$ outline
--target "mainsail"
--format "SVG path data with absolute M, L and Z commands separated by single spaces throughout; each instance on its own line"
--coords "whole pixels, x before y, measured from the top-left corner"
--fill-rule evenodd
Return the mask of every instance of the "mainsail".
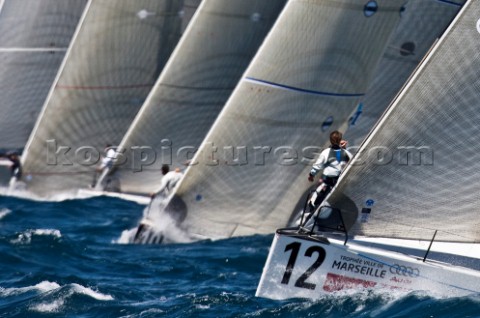
M 24 174 L 29 190 L 43 195 L 65 190 L 73 190 L 88 186 L 91 182 L 100 154 L 106 144 L 118 145 L 144 101 L 181 35 L 183 0 L 93 0 L 89 1 L 59 74 L 48 97 L 41 115 L 26 147 L 26 153 L 24 157 Z
M 415 73 L 360 149 L 356 160 L 348 167 L 328 201 L 333 206 L 340 209 L 347 224 L 349 234 L 377 237 L 429 240 L 437 233 L 435 241 L 466 242 L 480 242 L 480 224 L 478 216 L 480 185 L 476 181 L 479 176 L 479 157 L 480 147 L 477 141 L 480 108 L 478 100 L 480 88 L 480 1 L 469 1 Z
M 465 1 L 461 0 L 454 1 L 422 0 L 410 0 L 405 5 L 400 22 L 391 39 L 375 73 L 374 78 L 361 103 L 349 120 L 349 126 L 344 136 L 350 144 L 358 147 L 389 105 L 414 70 L 434 43 L 442 34 L 456 15 Z
M 62 1 L 54 0 L 0 0 L 0 96 L 1 100 L 0 117 L 0 135 L 2 139 L 0 143 L 0 149 L 23 149 L 30 134 L 70 42 L 86 3 L 86 0 L 66 0 Z
M 121 144 L 120 148 L 126 151 L 122 154 L 129 162 L 121 160 L 114 174 L 120 179 L 122 192 L 146 193 L 154 192 L 159 186 L 162 177 L 160 170 L 162 164 L 182 165 L 187 159 L 179 150 L 184 147 L 198 148 L 200 144 L 230 95 L 285 4 L 286 0 L 248 0 L 238 1 L 211 0 L 203 2 L 161 74 L 145 103 Z M 150 158 L 142 158 L 142 153 Z
M 294 207 L 308 187 L 306 179 L 316 149 L 326 143 L 330 131 L 345 121 L 365 91 L 374 69 L 383 52 L 390 35 L 399 20 L 402 1 L 314 0 L 291 0 L 287 4 L 192 161 L 176 193 L 186 204 L 187 209 L 182 226 L 189 232 L 212 238 L 265 233 L 270 233 L 287 223 Z

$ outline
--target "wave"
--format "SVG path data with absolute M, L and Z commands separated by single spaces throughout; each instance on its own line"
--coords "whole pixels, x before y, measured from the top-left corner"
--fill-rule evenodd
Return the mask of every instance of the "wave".
M 6 216 L 11 213 L 11 210 L 10 210 L 6 208 L 2 208 L 1 210 L 0 208 L 0 220 L 4 218 Z
M 53 297 L 57 297 L 52 300 L 43 301 L 39 303 L 30 306 L 28 310 L 43 313 L 57 313 L 61 311 L 65 305 L 66 301 L 70 299 L 73 295 L 82 295 L 87 296 L 92 299 L 100 301 L 111 301 L 115 299 L 110 295 L 101 293 L 90 288 L 74 283 L 60 288 L 58 293 Z M 60 292 L 63 288 L 64 292 Z
M 53 313 L 60 312 L 64 306 L 67 300 L 76 295 L 81 295 L 89 297 L 91 299 L 99 301 L 111 301 L 115 299 L 109 294 L 104 294 L 91 288 L 74 283 L 62 286 L 55 282 L 44 281 L 40 283 L 32 286 L 16 288 L 4 288 L 0 287 L 0 296 L 1 298 L 21 295 L 30 292 L 36 292 L 37 294 L 30 303 L 34 303 L 29 306 L 29 311 L 44 313 Z M 36 300 L 38 296 L 39 301 Z
M 123 244 L 131 244 L 140 242 L 146 244 L 150 244 L 154 242 L 167 244 L 180 243 L 191 243 L 199 240 L 178 226 L 178 222 L 168 213 L 163 210 L 162 206 L 155 207 L 150 205 L 145 208 L 144 210 L 142 219 L 137 227 L 123 231 L 118 239 L 113 241 L 112 243 Z M 142 228 L 141 236 L 137 237 L 140 231 Z
M 61 233 L 59 230 L 53 229 L 36 229 L 34 230 L 28 230 L 24 232 L 19 234 L 17 238 L 12 240 L 11 243 L 14 244 L 30 244 L 33 236 L 50 236 L 56 239 L 58 239 L 62 237 Z
M 88 192 L 83 192 L 79 190 L 74 190 L 57 193 L 46 196 L 40 196 L 27 190 L 26 187 L 11 188 L 9 187 L 0 187 L 0 195 L 9 197 L 13 197 L 23 199 L 40 202 L 61 202 L 69 200 L 84 199 L 88 199 L 103 195 L 100 193 L 96 193 L 92 191 Z
M 124 193 L 96 191 L 91 189 L 79 189 L 71 190 L 40 196 L 27 190 L 26 186 L 16 188 L 4 187 L 0 187 L 0 195 L 3 196 L 18 198 L 39 202 L 62 202 L 72 200 L 84 200 L 103 196 L 115 198 L 136 203 L 142 205 L 146 205 L 150 202 L 150 198 L 145 196 L 125 194 Z
M 42 293 L 46 292 L 60 288 L 60 285 L 54 282 L 44 281 L 40 283 L 33 286 L 24 287 L 16 288 L 4 288 L 0 287 L 0 296 L 3 297 L 14 296 L 32 291 L 37 291 Z

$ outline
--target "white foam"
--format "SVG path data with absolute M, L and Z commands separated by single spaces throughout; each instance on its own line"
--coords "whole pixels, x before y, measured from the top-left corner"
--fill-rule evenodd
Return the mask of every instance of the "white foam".
M 105 294 L 95 291 L 91 289 L 78 284 L 72 284 L 73 290 L 74 292 L 86 295 L 97 300 L 104 301 L 110 301 L 115 299 L 110 295 L 106 294 Z
M 5 296 L 17 295 L 32 291 L 46 292 L 60 288 L 60 285 L 54 282 L 44 281 L 34 286 L 21 287 L 19 288 L 1 288 L 0 286 L 0 295 Z
M 132 229 L 123 231 L 118 239 L 113 241 L 113 243 L 122 244 L 130 244 L 134 243 L 135 236 L 139 225 L 144 224 L 151 237 L 163 237 L 163 243 L 190 243 L 198 240 L 179 227 L 176 221 L 167 213 L 163 211 L 162 206 L 159 207 L 152 205 L 146 207 L 144 210 L 143 217 L 138 226 Z
M 33 235 L 42 236 L 52 236 L 56 238 L 61 238 L 62 236 L 60 231 L 55 229 L 37 229 L 33 230 L 28 230 L 18 235 L 17 239 L 12 240 L 11 243 L 16 244 L 30 244 Z
M 46 303 L 42 303 L 30 307 L 30 310 L 33 311 L 44 313 L 54 313 L 59 312 L 65 301 L 64 299 L 59 299 L 52 302 Z
M 73 199 L 80 199 L 89 198 L 86 196 L 83 197 L 78 195 L 77 191 L 70 191 L 59 193 L 49 196 L 39 196 L 29 191 L 24 188 L 16 188 L 0 187 L 0 195 L 19 198 L 24 199 L 41 202 L 47 201 L 48 202 L 60 202 Z
M 11 210 L 10 210 L 6 208 L 2 208 L 0 211 L 0 220 L 4 218 L 6 216 L 11 213 Z
M 122 231 L 121 235 L 117 240 L 113 240 L 112 243 L 115 244 L 129 244 L 133 242 L 135 234 L 136 234 L 137 228 L 132 228 L 134 229 L 126 230 Z
M 85 295 L 97 300 L 102 301 L 110 301 L 114 299 L 111 295 L 105 294 L 95 291 L 90 288 L 74 283 L 67 286 L 71 287 L 67 293 L 63 294 L 57 299 L 53 301 L 45 302 L 31 306 L 29 310 L 33 311 L 45 313 L 50 313 L 59 312 L 62 308 L 68 298 L 75 294 L 80 294 Z M 57 283 L 58 288 L 60 287 Z

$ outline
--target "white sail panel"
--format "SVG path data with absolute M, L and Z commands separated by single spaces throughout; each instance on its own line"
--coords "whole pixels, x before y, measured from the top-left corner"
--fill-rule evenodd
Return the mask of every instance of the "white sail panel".
M 286 225 L 297 202 L 308 187 L 306 179 L 313 154 L 305 147 L 312 146 L 323 146 L 328 139 L 329 132 L 345 121 L 365 91 L 373 71 L 400 16 L 400 8 L 404 1 L 378 1 L 336 0 L 332 1 L 304 0 L 293 0 L 288 3 L 206 138 L 188 170 L 175 194 L 185 202 L 187 208 L 185 218 L 181 225 L 190 232 L 208 237 L 226 237 L 259 233 L 271 233 L 277 228 Z M 311 158 L 307 164 L 302 161 L 302 155 Z
M 443 33 L 456 15 L 465 1 L 411 0 L 405 4 L 402 14 L 402 18 L 391 39 L 375 73 L 374 79 L 361 102 L 361 106 L 355 112 L 350 119 L 349 126 L 344 136 L 348 141 L 350 145 L 360 145 L 364 139 L 389 105 L 417 66 L 434 43 Z
M 90 0 L 54 87 L 47 100 L 44 110 L 28 143 L 24 160 L 24 174 L 29 190 L 41 194 L 86 187 L 91 183 L 100 152 L 107 144 L 118 145 L 130 124 L 143 103 L 179 38 L 182 21 L 183 0 Z
M 466 242 L 480 242 L 480 225 L 478 216 L 480 185 L 476 182 L 479 174 L 478 154 L 480 150 L 477 139 L 480 116 L 478 101 L 480 82 L 480 2 L 469 1 L 414 75 L 396 100 L 383 117 L 360 150 L 361 154 L 347 169 L 329 200 L 334 207 L 341 209 L 351 235 L 359 235 L 430 240 L 438 229 L 435 241 Z
M 161 179 L 160 171 L 162 164 L 182 165 L 186 157 L 176 155 L 179 149 L 186 146 L 198 148 L 203 139 L 230 95 L 285 4 L 285 0 L 257 0 L 239 1 L 212 0 L 203 2 L 190 26 L 179 43 L 142 109 L 119 147 L 126 150 L 124 155 L 129 161 L 118 166 L 115 175 L 120 179 L 122 192 L 148 193 L 154 192 L 159 187 Z M 131 148 L 141 146 L 150 146 L 157 155 L 156 160 L 152 161 L 139 172 L 140 158 Z
M 2 103 L 0 110 L 0 134 L 2 138 L 0 149 L 22 149 L 25 145 L 61 63 L 82 13 L 86 3 L 86 0 L 66 0 L 62 1 L 54 0 L 6 0 L 0 2 L 0 95 Z

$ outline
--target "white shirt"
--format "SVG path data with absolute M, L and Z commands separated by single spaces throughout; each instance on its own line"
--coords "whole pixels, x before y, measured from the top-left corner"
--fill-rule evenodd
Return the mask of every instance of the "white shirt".
M 162 177 L 161 182 L 160 188 L 155 192 L 157 193 L 161 193 L 166 196 L 170 194 L 175 188 L 183 176 L 183 174 L 179 171 L 170 171 Z
M 345 161 L 338 162 L 338 160 L 328 161 L 331 148 L 327 148 L 322 151 L 318 159 L 313 166 L 310 173 L 315 176 L 319 170 L 323 170 L 323 175 L 330 177 L 335 177 L 339 176 L 343 168 L 346 166 L 347 162 Z M 344 149 L 347 158 L 351 159 L 352 157 L 351 153 Z
M 115 158 L 116 156 L 116 152 L 113 148 L 109 148 L 107 151 L 106 156 L 102 158 L 100 169 L 103 169 L 108 166 L 111 166 L 111 164 Z

